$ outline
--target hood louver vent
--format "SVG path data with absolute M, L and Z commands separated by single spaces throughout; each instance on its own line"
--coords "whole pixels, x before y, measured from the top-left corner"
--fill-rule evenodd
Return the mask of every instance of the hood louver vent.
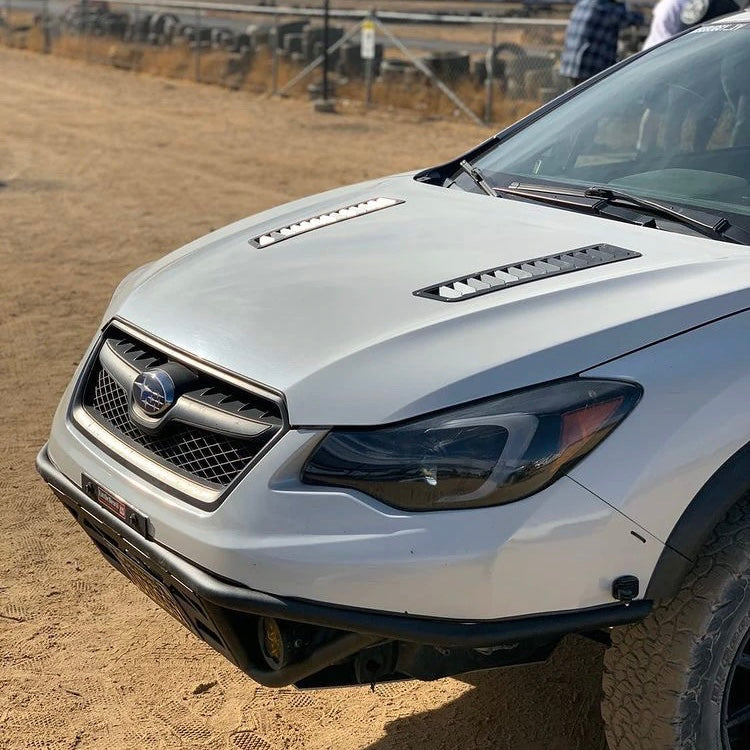
M 498 290 L 562 274 L 604 265 L 632 258 L 641 257 L 640 253 L 606 244 L 599 244 L 571 250 L 567 252 L 519 262 L 509 265 L 489 269 L 448 281 L 416 291 L 414 295 L 447 302 L 453 302 L 467 299 Z
M 249 243 L 258 249 L 262 249 L 278 243 L 286 239 L 326 226 L 371 213 L 403 203 L 405 201 L 389 198 L 380 197 L 367 200 L 360 203 L 348 206 L 306 219 L 268 232 L 250 240 Z

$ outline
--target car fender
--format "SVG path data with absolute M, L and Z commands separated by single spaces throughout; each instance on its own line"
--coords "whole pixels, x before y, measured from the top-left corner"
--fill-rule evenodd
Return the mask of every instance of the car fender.
M 650 580 L 645 597 L 656 601 L 669 599 L 676 595 L 684 579 L 713 530 L 734 506 L 750 495 L 750 443 L 747 443 L 721 466 L 694 497 L 670 533 Z
M 615 432 L 570 472 L 570 476 L 666 544 L 650 578 L 646 596 L 663 599 L 675 591 L 714 527 L 733 505 L 750 493 L 750 421 L 747 417 L 750 400 L 750 312 L 742 311 L 669 338 L 587 371 L 584 375 L 637 381 L 645 388 L 641 402 Z

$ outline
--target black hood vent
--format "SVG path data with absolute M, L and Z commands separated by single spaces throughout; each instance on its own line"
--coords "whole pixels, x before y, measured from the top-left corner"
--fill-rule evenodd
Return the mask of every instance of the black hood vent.
M 575 249 L 562 253 L 518 262 L 514 264 L 488 269 L 437 284 L 414 292 L 418 296 L 448 302 L 454 302 L 464 300 L 495 291 L 554 276 L 604 265 L 633 258 L 642 257 L 640 253 L 607 244 L 598 244 Z

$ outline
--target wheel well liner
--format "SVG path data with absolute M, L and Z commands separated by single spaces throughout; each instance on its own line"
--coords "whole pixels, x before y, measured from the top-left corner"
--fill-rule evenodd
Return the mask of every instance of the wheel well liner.
M 677 592 L 688 571 L 692 566 L 711 532 L 732 507 L 750 494 L 750 443 L 748 443 L 727 460 L 703 486 L 689 504 L 671 531 L 652 575 L 645 595 L 645 599 L 660 600 L 672 598 Z

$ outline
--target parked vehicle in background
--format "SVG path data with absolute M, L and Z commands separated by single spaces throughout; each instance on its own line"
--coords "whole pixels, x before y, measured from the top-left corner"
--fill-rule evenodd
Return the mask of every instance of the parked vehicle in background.
M 603 712 L 612 749 L 674 748 L 738 750 L 750 744 L 750 225 L 749 12 L 687 32 L 594 78 L 448 164 L 320 194 L 241 220 L 131 273 L 115 291 L 102 323 L 64 396 L 36 465 L 106 558 L 183 624 L 263 685 L 318 687 L 439 677 L 545 659 L 565 634 L 581 631 L 606 642 Z

